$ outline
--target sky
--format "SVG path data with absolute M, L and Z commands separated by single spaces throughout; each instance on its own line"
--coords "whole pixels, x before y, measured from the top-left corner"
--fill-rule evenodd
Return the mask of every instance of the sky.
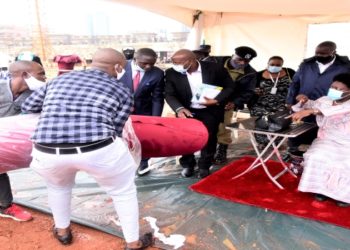
M 131 32 L 158 32 L 165 29 L 169 32 L 184 31 L 185 27 L 183 24 L 168 18 L 140 9 L 134 7 L 110 2 L 111 1 L 91 0 L 60 0 L 56 1 L 50 0 L 39 0 L 40 8 L 42 12 L 42 23 L 48 26 L 50 33 L 59 33 L 85 35 L 93 33 L 95 35 L 106 35 L 125 34 Z M 6 25 L 24 26 L 33 22 L 35 16 L 34 7 L 35 0 L 3 0 L 2 5 L 3 10 L 0 16 L 0 25 Z

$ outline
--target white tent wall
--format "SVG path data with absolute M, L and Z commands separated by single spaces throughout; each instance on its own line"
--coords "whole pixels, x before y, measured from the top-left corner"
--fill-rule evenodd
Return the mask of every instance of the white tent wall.
M 216 13 L 205 16 L 204 31 L 204 37 L 206 42 L 212 45 L 212 55 L 232 55 L 235 47 L 245 45 L 253 48 L 258 52 L 258 57 L 251 62 L 256 69 L 262 69 L 266 66 L 268 58 L 274 55 L 279 55 L 286 59 L 285 66 L 296 68 L 304 56 L 307 36 L 307 32 L 308 24 L 302 20 L 288 17 L 265 16 L 244 14 L 233 14 L 227 13 L 219 14 Z
M 350 20 L 350 0 L 339 0 L 332 2 L 324 2 L 317 0 L 249 0 L 241 1 L 233 0 L 229 1 L 225 0 L 113 0 L 108 0 L 134 6 L 175 19 L 191 27 L 193 26 L 193 18 L 197 10 L 202 10 L 201 16 L 203 25 L 198 25 L 202 30 L 193 31 L 194 35 L 190 36 L 191 41 L 186 44 L 190 50 L 195 47 L 194 41 L 198 44 L 203 38 L 206 43 L 212 45 L 212 55 L 231 55 L 235 47 L 245 45 L 253 47 L 258 53 L 258 57 L 252 63 L 256 69 L 261 69 L 265 67 L 269 57 L 273 55 L 279 55 L 285 58 L 285 65 L 296 69 L 299 64 L 304 57 L 306 49 L 308 28 L 308 24 L 321 23 L 342 22 Z

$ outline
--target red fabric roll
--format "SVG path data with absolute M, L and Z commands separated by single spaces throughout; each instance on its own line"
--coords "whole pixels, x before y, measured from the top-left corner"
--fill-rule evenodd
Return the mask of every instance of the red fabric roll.
M 142 157 L 146 158 L 151 157 L 162 157 L 171 156 L 194 153 L 202 148 L 206 144 L 208 137 L 208 133 L 204 124 L 197 120 L 193 119 L 170 118 L 132 115 L 131 118 L 134 130 L 141 144 L 142 150 Z M 30 137 L 36 126 L 38 119 L 38 115 L 19 115 L 0 119 L 0 173 L 6 172 L 15 169 L 28 167 L 31 161 L 32 142 L 30 141 Z

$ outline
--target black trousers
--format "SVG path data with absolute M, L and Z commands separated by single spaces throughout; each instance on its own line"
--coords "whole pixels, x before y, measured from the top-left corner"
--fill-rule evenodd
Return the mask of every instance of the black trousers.
M 297 137 L 293 138 L 289 138 L 288 143 L 288 151 L 291 152 L 296 152 L 298 151 L 298 147 L 303 144 L 310 144 L 314 141 L 313 140 L 317 138 L 318 127 L 316 127 L 302 134 Z
M 11 187 L 9 179 L 9 177 L 6 172 L 2 174 L 0 174 L 0 208 L 5 208 L 9 207 L 12 203 L 13 199 Z
M 200 120 L 204 124 L 208 131 L 209 136 L 207 144 L 202 148 L 199 160 L 198 161 L 198 167 L 201 169 L 209 169 L 212 164 L 216 150 L 218 129 L 219 125 L 223 118 L 215 114 L 211 113 L 204 109 L 191 109 L 191 112 L 193 112 L 194 119 Z M 196 164 L 194 154 L 187 155 L 183 155 L 179 160 L 182 167 L 187 168 L 193 168 Z

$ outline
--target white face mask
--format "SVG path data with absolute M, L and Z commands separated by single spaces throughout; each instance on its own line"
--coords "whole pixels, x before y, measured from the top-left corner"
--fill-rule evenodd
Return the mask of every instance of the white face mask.
M 117 72 L 117 78 L 116 76 L 117 80 L 119 80 L 124 76 L 125 72 L 126 72 L 124 68 L 123 67 L 121 72 Z
M 33 91 L 37 90 L 38 89 L 43 86 L 45 86 L 46 83 L 37 79 L 34 77 L 30 75 L 30 77 L 28 78 L 24 78 L 25 81 L 28 86 L 29 89 Z
M 189 67 L 185 68 L 184 69 L 184 65 L 179 64 L 177 65 L 173 64 L 172 67 L 174 70 L 180 73 L 185 74 L 187 72 L 191 65 Z
M 134 63 L 136 71 L 145 72 L 145 69 L 141 68 L 136 62 Z

